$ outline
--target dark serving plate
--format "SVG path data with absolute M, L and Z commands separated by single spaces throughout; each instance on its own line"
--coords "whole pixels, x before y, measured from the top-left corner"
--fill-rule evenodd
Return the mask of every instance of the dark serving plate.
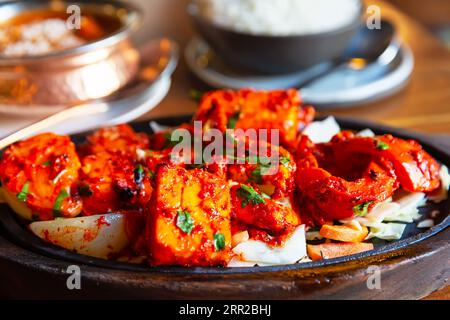
M 45 275 L 54 265 L 65 266 L 76 264 L 89 271 L 89 282 L 92 287 L 90 293 L 94 296 L 157 298 L 227 298 L 244 297 L 246 291 L 254 294 L 249 298 L 317 298 L 316 294 L 326 287 L 325 293 L 332 298 L 338 291 L 341 298 L 349 297 L 356 292 L 348 291 L 348 285 L 340 285 L 341 291 L 336 287 L 328 293 L 330 283 L 323 281 L 332 274 L 337 279 L 360 279 L 359 285 L 363 285 L 362 277 L 367 277 L 366 267 L 373 264 L 380 265 L 395 263 L 395 268 L 389 266 L 390 274 L 407 266 L 417 266 L 417 260 L 423 250 L 424 257 L 431 257 L 439 250 L 439 254 L 432 262 L 428 261 L 429 265 L 421 277 L 428 276 L 433 277 L 433 281 L 427 282 L 426 286 L 415 285 L 416 294 L 411 297 L 419 297 L 443 284 L 442 281 L 446 281 L 450 272 L 449 260 L 450 252 L 449 237 L 450 213 L 450 199 L 439 204 L 429 204 L 421 209 L 422 219 L 429 219 L 432 211 L 439 210 L 440 214 L 434 218 L 435 226 L 429 229 L 417 229 L 416 223 L 408 224 L 402 239 L 394 242 L 376 242 L 374 250 L 344 257 L 313 262 L 281 266 L 242 268 L 209 268 L 155 267 L 104 260 L 81 255 L 46 243 L 29 232 L 8 206 L 4 204 L 0 204 L 0 279 L 4 275 L 2 262 L 10 262 L 18 257 L 10 257 L 2 249 L 3 244 L 21 252 L 16 264 L 25 259 L 31 269 L 40 269 Z M 371 123 L 346 119 L 337 119 L 342 128 L 357 130 L 371 128 L 376 134 L 391 133 L 399 137 L 417 139 L 426 150 L 442 163 L 450 167 L 450 151 L 434 143 L 429 137 Z M 174 126 L 190 120 L 190 116 L 159 119 L 155 120 L 163 125 Z M 378 297 L 394 298 L 404 297 L 396 286 L 404 282 L 399 281 L 390 284 L 395 290 L 383 293 Z M 151 132 L 148 122 L 131 124 L 138 131 Z M 81 143 L 88 133 L 73 136 L 74 143 Z M 365 289 L 370 298 L 381 294 Z M 303 288 L 296 285 L 290 288 L 296 281 L 305 282 Z M 116 290 L 107 292 L 102 289 L 112 285 Z M 402 276 L 414 282 L 414 278 L 409 278 L 408 273 Z M 411 263 L 396 261 L 397 259 L 411 261 Z M 440 267 L 437 259 L 442 260 Z M 415 275 L 411 268 L 411 276 Z M 279 280 L 274 282 L 273 277 Z M 61 268 L 56 273 L 61 273 Z

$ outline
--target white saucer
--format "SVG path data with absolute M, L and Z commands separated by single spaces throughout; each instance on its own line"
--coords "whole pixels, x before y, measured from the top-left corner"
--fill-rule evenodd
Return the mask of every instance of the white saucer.
M 289 74 L 277 75 L 254 75 L 230 69 L 210 48 L 206 42 L 199 38 L 193 38 L 186 47 L 185 58 L 188 66 L 195 75 L 208 84 L 217 88 L 229 88 L 233 89 L 250 88 L 267 90 L 276 89 L 299 88 L 304 101 L 317 107 L 338 107 L 342 105 L 348 106 L 376 100 L 395 93 L 404 87 L 413 71 L 414 59 L 410 49 L 404 44 L 396 61 L 388 66 L 373 65 L 360 70 L 355 70 L 348 68 L 339 68 L 323 77 L 309 84 L 305 87 L 300 87 L 303 82 L 329 68 L 330 63 L 324 63 L 302 71 Z
M 53 132 L 60 134 L 72 134 L 97 128 L 101 126 L 113 125 L 132 121 L 151 110 L 159 104 L 167 94 L 170 88 L 171 83 L 171 79 L 166 77 L 159 80 L 153 84 L 146 90 L 139 94 L 119 103 L 112 101 L 112 106 L 108 112 L 92 115 L 76 117 L 60 125 L 54 126 L 47 130 Z M 41 119 L 39 118 L 19 118 L 12 116 L 1 115 L 0 120 L 0 137 L 6 136 L 18 130 Z

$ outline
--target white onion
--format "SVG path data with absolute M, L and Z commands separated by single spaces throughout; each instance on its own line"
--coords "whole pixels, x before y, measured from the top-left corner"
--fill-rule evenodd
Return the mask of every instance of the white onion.
M 86 255 L 106 259 L 112 254 L 119 253 L 128 245 L 128 241 L 125 230 L 125 215 L 121 214 L 106 214 L 104 215 L 99 215 L 47 221 L 33 222 L 29 227 L 33 233 L 44 240 L 60 247 Z

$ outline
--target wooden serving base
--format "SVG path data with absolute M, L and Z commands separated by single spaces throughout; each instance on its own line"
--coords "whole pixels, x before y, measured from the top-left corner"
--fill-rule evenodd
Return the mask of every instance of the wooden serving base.
M 194 274 L 184 273 L 177 274 L 151 271 L 139 272 L 121 271 L 81 265 L 81 290 L 69 290 L 66 285 L 67 278 L 71 275 L 65 272 L 72 263 L 36 254 L 19 247 L 0 236 L 0 298 L 59 299 L 83 298 L 124 299 L 419 299 L 446 285 L 450 272 L 450 232 L 448 228 L 435 236 L 414 245 L 389 253 L 336 265 L 309 269 L 261 273 Z M 381 289 L 367 289 L 367 278 L 373 274 L 368 271 L 369 266 L 378 266 L 381 273 Z

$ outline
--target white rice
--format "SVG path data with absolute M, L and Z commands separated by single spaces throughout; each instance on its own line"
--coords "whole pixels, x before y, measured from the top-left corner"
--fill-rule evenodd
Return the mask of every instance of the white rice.
M 0 53 L 5 56 L 10 57 L 15 57 L 39 55 L 48 53 L 57 50 L 72 48 L 82 45 L 86 42 L 77 36 L 72 31 L 67 28 L 64 20 L 56 19 L 47 19 L 35 22 L 19 26 L 14 26 L 0 32 Z
M 240 32 L 262 35 L 273 35 L 277 36 L 290 35 L 298 35 L 319 33 L 333 30 L 350 24 L 359 13 L 361 3 L 357 0 L 196 0 L 195 2 L 199 4 L 201 14 L 208 20 L 217 25 Z

